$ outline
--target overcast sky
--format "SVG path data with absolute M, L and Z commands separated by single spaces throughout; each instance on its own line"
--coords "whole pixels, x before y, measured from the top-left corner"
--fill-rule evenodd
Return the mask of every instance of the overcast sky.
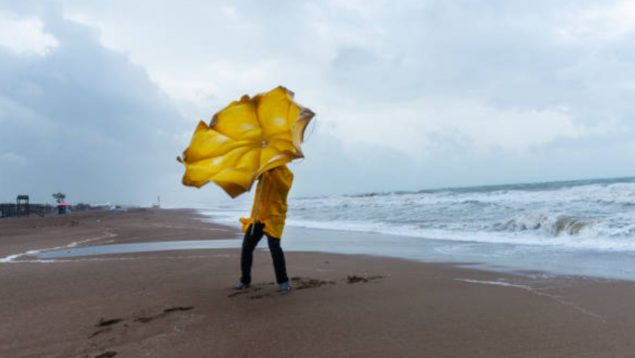
M 319 195 L 635 175 L 635 1 L 532 1 L 493 0 L 485 2 L 436 0 L 394 1 L 281 1 L 275 2 L 252 1 L 22 1 L 0 0 L 0 201 L 14 201 L 17 194 L 26 192 L 37 202 L 51 201 L 50 193 L 64 191 L 71 202 L 108 202 L 148 205 L 160 194 L 166 205 L 201 205 L 211 200 L 224 200 L 225 194 L 211 184 L 199 190 L 180 186 L 183 167 L 174 159 L 187 146 L 195 125 L 243 94 L 255 94 L 282 84 L 295 92 L 297 100 L 318 114 L 305 144 L 306 159 L 290 167 L 297 174 L 292 196 Z

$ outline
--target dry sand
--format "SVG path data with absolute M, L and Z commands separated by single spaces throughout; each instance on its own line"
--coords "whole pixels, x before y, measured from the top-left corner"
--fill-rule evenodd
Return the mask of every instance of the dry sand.
M 286 295 L 275 292 L 270 256 L 266 250 L 256 252 L 253 288 L 247 291 L 232 291 L 239 274 L 239 250 L 197 250 L 114 255 L 66 260 L 50 263 L 28 262 L 0 263 L 0 357 L 410 357 L 635 357 L 635 283 L 584 278 L 502 274 L 465 269 L 442 264 L 431 264 L 375 257 L 306 253 L 287 253 L 288 270 L 296 289 Z M 81 241 L 93 244 L 172 240 L 194 240 L 239 237 L 235 229 L 200 222 L 192 211 L 147 210 L 122 213 L 77 213 L 64 217 L 0 219 L 0 258 L 33 249 L 62 246 Z

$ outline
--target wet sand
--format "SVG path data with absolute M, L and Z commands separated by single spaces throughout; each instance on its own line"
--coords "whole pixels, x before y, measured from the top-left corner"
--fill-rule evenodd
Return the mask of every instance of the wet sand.
M 223 357 L 227 356 L 300 357 L 622 357 L 635 356 L 635 283 L 531 273 L 520 275 L 493 273 L 435 264 L 375 257 L 310 253 L 287 253 L 288 270 L 296 289 L 286 295 L 275 292 L 273 271 L 267 250 L 256 252 L 253 289 L 243 292 L 230 289 L 237 282 L 239 253 L 237 249 L 122 254 L 64 260 L 50 263 L 24 262 L 0 264 L 0 357 Z M 64 246 L 74 242 L 92 244 L 237 238 L 240 234 L 233 228 L 203 223 L 191 211 L 148 210 L 123 213 L 77 213 L 64 217 L 0 219 L 0 257 L 43 248 Z

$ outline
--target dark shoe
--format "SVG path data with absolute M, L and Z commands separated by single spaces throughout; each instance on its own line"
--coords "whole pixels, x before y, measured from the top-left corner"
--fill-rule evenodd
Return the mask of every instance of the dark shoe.
M 288 292 L 292 290 L 292 287 L 288 281 L 280 284 L 279 285 L 278 292 Z
M 237 290 L 241 290 L 248 289 L 250 286 L 250 284 L 246 284 L 241 282 L 235 286 L 234 289 Z

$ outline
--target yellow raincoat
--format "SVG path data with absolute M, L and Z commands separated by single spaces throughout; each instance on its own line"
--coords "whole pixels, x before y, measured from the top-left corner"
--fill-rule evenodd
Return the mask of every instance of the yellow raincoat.
M 263 223 L 264 227 L 263 231 L 270 236 L 280 239 L 283 231 L 286 217 L 287 207 L 287 197 L 293 181 L 293 174 L 286 165 L 277 167 L 266 172 L 261 175 L 257 185 L 254 201 L 250 218 L 241 218 L 240 220 L 243 225 L 243 233 L 255 221 Z

